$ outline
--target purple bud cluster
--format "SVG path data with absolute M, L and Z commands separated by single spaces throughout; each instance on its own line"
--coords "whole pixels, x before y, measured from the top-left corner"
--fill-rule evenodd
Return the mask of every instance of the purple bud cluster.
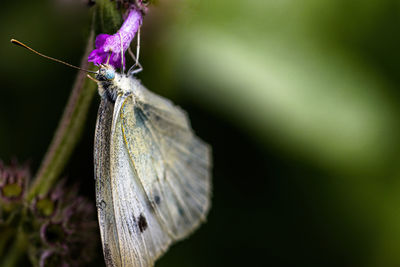
M 26 164 L 23 166 L 19 166 L 17 162 L 13 161 L 9 166 L 5 166 L 3 162 L 0 161 L 0 197 L 2 201 L 10 203 L 11 202 L 16 202 L 21 201 L 25 193 L 27 185 L 30 178 L 30 174 L 28 166 Z
M 7 166 L 0 160 L 0 231 L 5 232 L 16 232 L 22 230 L 29 240 L 28 254 L 33 266 L 83 266 L 92 260 L 94 251 L 98 243 L 97 223 L 95 219 L 95 206 L 86 199 L 78 195 L 78 186 L 66 186 L 65 180 L 61 181 L 46 194 L 38 196 L 29 202 L 26 197 L 29 186 L 30 172 L 26 164 L 21 166 L 16 161 Z
M 35 258 L 39 258 L 39 266 L 81 266 L 90 261 L 96 244 L 97 226 L 94 216 L 95 207 L 83 197 L 78 196 L 78 187 L 67 188 L 62 180 L 54 189 L 44 196 L 37 197 L 32 203 L 31 208 L 33 216 L 37 219 L 39 236 L 35 233 L 32 237 L 36 242 L 41 244 L 41 246 L 33 248 Z

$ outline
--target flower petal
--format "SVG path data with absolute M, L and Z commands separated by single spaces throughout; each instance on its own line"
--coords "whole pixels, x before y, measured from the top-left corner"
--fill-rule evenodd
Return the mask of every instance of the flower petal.
M 106 39 L 111 35 L 105 34 L 100 34 L 96 37 L 95 44 L 96 48 L 101 48 L 99 47 L 103 46 L 106 41 Z
M 107 59 L 109 53 L 102 51 L 102 49 L 94 49 L 90 54 L 88 58 L 88 62 L 92 62 L 96 65 L 99 65 L 103 63 L 106 63 Z
M 125 58 L 124 54 L 129 47 L 142 22 L 142 13 L 134 7 L 128 10 L 128 15 L 125 20 L 118 32 L 112 35 L 105 34 L 101 34 L 97 36 L 95 41 L 96 47 L 91 53 L 88 58 L 88 62 L 93 62 L 95 65 L 106 64 L 110 53 L 111 55 L 108 64 L 116 68 L 122 67 L 122 63 L 125 68 Z M 120 54 L 122 49 L 122 55 Z

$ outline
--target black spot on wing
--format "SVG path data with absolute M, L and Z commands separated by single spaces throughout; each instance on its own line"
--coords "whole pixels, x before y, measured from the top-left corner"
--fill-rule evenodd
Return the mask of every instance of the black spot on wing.
M 155 203 L 158 205 L 160 204 L 161 200 L 159 196 L 157 194 L 154 198 Z
M 138 219 L 138 224 L 140 232 L 141 232 L 145 231 L 148 227 L 147 221 L 143 215 L 144 214 L 140 214 L 139 218 Z
M 184 217 L 185 213 L 183 208 L 182 208 L 180 204 L 177 205 L 178 211 L 180 216 Z

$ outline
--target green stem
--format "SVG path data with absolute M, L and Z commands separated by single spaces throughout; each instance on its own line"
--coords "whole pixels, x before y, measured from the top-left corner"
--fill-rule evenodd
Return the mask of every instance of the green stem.
M 18 266 L 17 264 L 22 258 L 22 257 L 25 253 L 28 245 L 28 241 L 26 236 L 23 233 L 21 229 L 17 230 L 17 235 L 12 245 L 6 254 L 1 254 L 4 256 L 3 257 L 0 262 L 0 266 L 5 267 L 9 267 Z
M 79 139 L 87 117 L 87 113 L 96 91 L 96 84 L 87 78 L 85 72 L 81 71 L 78 74 L 71 94 L 61 120 L 56 131 L 50 146 L 39 169 L 32 185 L 27 195 L 27 200 L 31 201 L 35 196 L 45 194 L 54 184 L 62 171 Z M 89 37 L 84 56 L 81 63 L 81 67 L 85 69 L 89 69 L 89 65 L 87 58 L 90 52 L 93 49 L 94 35 L 93 29 Z
M 0 241 L 0 255 L 5 255 L 4 250 L 6 249 L 6 245 L 10 242 L 11 237 L 15 235 L 15 230 L 11 230 L 10 228 L 6 227 L 4 227 L 0 233 L 1 238 Z M 1 264 L 0 266 L 2 266 Z
M 46 194 L 56 181 L 66 164 L 81 134 L 87 115 L 90 104 L 95 94 L 97 84 L 86 78 L 86 73 L 81 71 L 77 76 L 73 89 L 61 120 L 48 150 L 37 173 L 33 183 L 27 195 L 27 200 L 30 201 L 36 196 Z M 89 64 L 87 60 L 89 54 L 92 50 L 94 45 L 94 30 L 102 32 L 114 32 L 117 27 L 121 24 L 121 17 L 120 12 L 115 9 L 115 5 L 109 0 L 99 0 L 96 4 L 96 9 L 93 18 L 92 30 L 89 37 L 85 53 L 81 63 L 81 68 L 89 69 Z

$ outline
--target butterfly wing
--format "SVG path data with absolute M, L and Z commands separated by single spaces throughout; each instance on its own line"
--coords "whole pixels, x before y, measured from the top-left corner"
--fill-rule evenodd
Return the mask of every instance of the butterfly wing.
M 120 96 L 116 100 L 115 104 L 111 134 L 110 151 L 110 166 L 112 195 L 114 208 L 115 224 L 117 230 L 120 261 L 118 266 L 152 266 L 154 262 L 168 247 L 171 242 L 170 237 L 153 214 L 153 208 L 149 204 L 141 182 L 139 178 L 134 164 L 127 149 L 125 137 L 123 131 L 123 117 L 120 112 L 122 104 L 132 105 L 132 98 Z M 145 154 L 149 156 L 150 150 Z
M 108 100 L 102 99 L 98 112 L 95 135 L 94 156 L 94 160 L 96 183 L 96 204 L 98 212 L 98 217 L 102 243 L 105 261 L 107 266 L 118 266 L 117 262 L 120 262 L 120 256 L 117 230 L 115 226 L 114 207 L 112 198 L 112 194 L 110 172 L 110 143 L 112 120 L 114 104 Z
M 109 162 L 110 182 L 116 237 L 113 241 L 117 243 L 113 247 L 116 252 L 111 254 L 114 266 L 152 266 L 155 260 L 165 252 L 172 241 L 180 239 L 186 236 L 196 228 L 205 217 L 209 208 L 210 190 L 210 169 L 211 165 L 210 148 L 193 134 L 186 114 L 167 100 L 149 92 L 143 87 L 135 83 L 137 95 L 119 96 L 115 103 L 111 130 Z
M 129 95 L 121 107 L 120 114 L 125 143 L 130 158 L 146 197 L 147 204 L 162 227 L 173 240 L 182 239 L 195 229 L 205 218 L 210 206 L 211 186 L 211 150 L 209 146 L 194 135 L 186 113 L 174 105 L 170 101 L 152 93 L 142 86 L 136 80 L 132 79 L 132 87 L 136 88 L 135 96 Z

